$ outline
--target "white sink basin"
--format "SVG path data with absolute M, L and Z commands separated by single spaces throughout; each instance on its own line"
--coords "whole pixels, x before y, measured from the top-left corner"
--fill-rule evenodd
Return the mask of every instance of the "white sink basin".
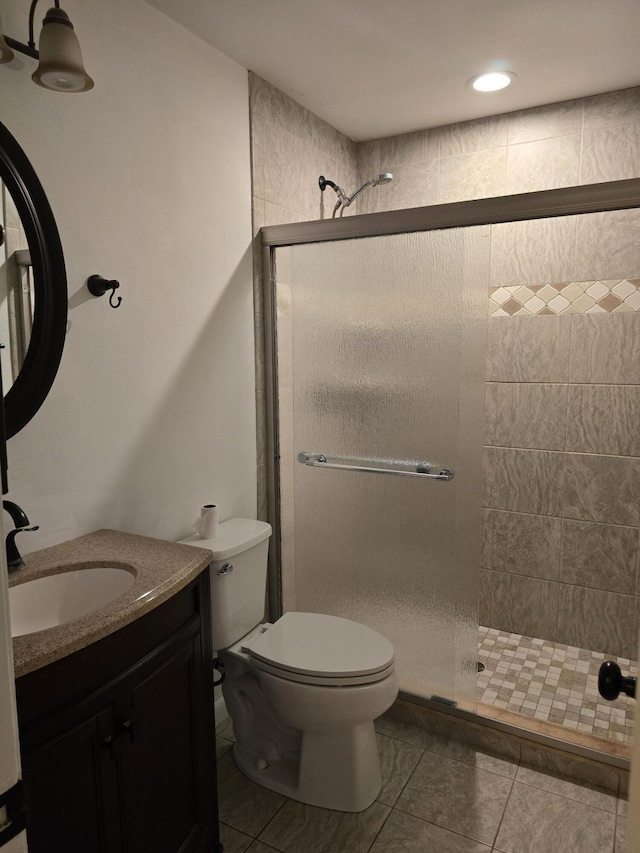
M 9 589 L 9 601 L 12 638 L 71 622 L 97 610 L 125 592 L 132 586 L 135 580 L 134 574 L 126 569 L 113 567 L 98 567 L 79 570 L 72 570 L 26 582 Z

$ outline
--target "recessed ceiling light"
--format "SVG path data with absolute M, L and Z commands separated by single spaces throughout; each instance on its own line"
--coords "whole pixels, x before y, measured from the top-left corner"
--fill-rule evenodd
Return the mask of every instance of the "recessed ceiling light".
M 493 92 L 508 87 L 517 76 L 511 72 L 499 71 L 497 72 L 491 72 L 479 75 L 473 78 L 469 81 L 469 85 L 477 91 L 484 92 Z

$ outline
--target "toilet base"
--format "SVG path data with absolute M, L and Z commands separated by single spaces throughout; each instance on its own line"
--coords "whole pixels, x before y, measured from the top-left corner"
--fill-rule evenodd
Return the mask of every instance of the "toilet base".
M 258 755 L 236 743 L 233 750 L 234 760 L 241 772 L 256 783 L 300 802 L 337 811 L 359 812 L 371 805 L 380 791 L 381 780 L 376 736 L 373 721 L 345 729 L 303 732 L 302 737 L 299 763 L 284 759 L 267 763 Z

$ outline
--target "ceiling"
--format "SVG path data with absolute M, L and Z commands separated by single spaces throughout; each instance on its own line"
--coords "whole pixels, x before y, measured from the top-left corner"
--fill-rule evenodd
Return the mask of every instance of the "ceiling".
M 640 85 L 638 38 L 640 31 L 640 0 L 147 0 L 151 4 L 248 69 L 252 70 L 352 139 L 359 141 Z M 511 70 L 518 78 L 509 89 L 490 94 L 476 93 L 465 84 L 475 74 L 494 69 Z

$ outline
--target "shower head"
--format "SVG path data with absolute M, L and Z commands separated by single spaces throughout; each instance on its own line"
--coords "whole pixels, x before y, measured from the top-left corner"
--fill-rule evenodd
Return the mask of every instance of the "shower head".
M 345 201 L 342 202 L 342 206 L 340 212 L 341 217 L 345 208 L 351 205 L 351 204 L 367 187 L 371 186 L 375 187 L 379 185 L 388 183 L 393 179 L 393 175 L 390 173 L 382 173 L 372 177 L 367 181 L 358 189 Z
M 335 217 L 337 211 L 340 209 L 340 216 L 342 216 L 344 209 L 348 207 L 363 190 L 370 186 L 376 186 L 390 182 L 393 178 L 392 173 L 382 173 L 371 178 L 367 181 L 349 197 L 346 194 L 343 189 L 321 174 L 318 180 L 319 189 L 324 192 L 327 186 L 332 187 L 338 196 L 338 200 L 333 210 L 332 217 Z

